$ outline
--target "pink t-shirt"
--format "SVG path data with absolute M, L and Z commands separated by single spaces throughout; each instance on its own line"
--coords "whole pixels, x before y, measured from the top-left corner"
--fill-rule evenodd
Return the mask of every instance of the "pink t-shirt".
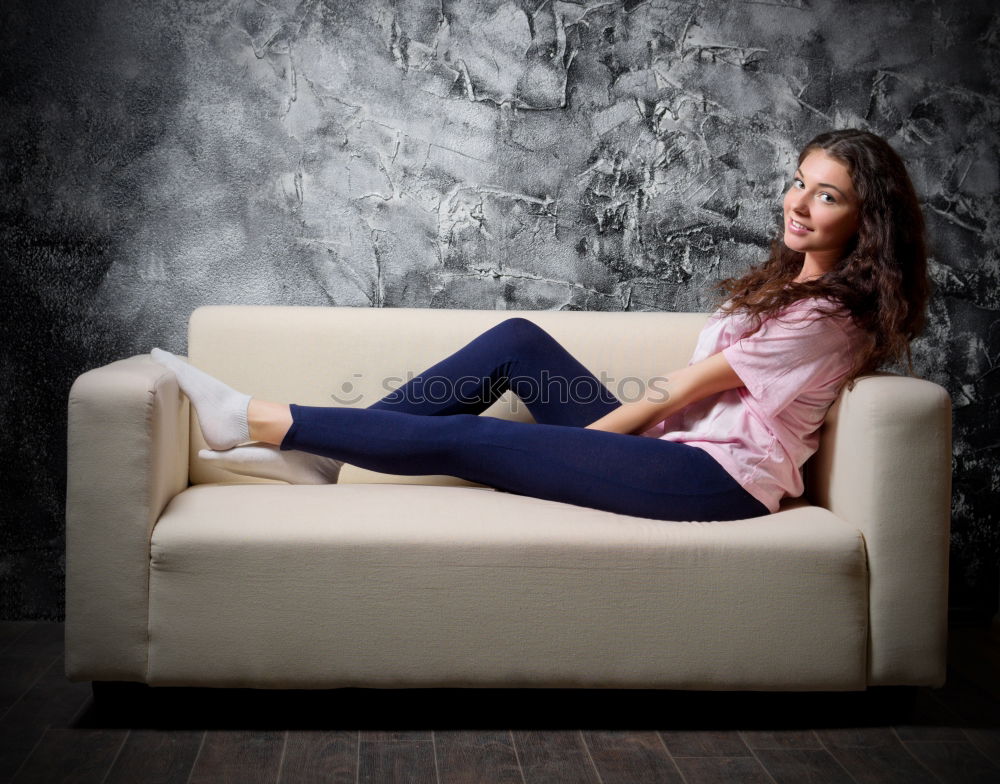
M 759 331 L 741 340 L 750 323 L 745 314 L 714 313 L 699 337 L 690 365 L 721 351 L 746 386 L 716 394 L 684 408 L 640 435 L 689 444 L 707 451 L 752 495 L 774 513 L 783 496 L 799 497 L 804 490 L 801 467 L 818 447 L 818 431 L 828 409 L 841 390 L 851 366 L 854 343 L 862 334 L 842 309 L 836 316 L 820 318 L 816 307 L 831 311 L 835 306 L 826 299 L 803 299 L 787 307 L 778 315 L 765 320 Z

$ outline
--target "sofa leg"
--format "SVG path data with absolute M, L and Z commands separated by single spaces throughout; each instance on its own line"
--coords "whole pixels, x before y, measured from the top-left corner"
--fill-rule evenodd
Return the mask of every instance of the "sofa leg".
M 94 704 L 100 709 L 114 709 L 134 705 L 136 701 L 145 699 L 151 688 L 147 684 L 135 682 L 105 681 L 93 681 L 91 685 Z
M 927 687 L 909 686 L 883 686 L 868 688 L 871 714 L 880 716 L 881 720 L 892 723 L 904 722 L 912 717 L 917 707 L 917 700 L 922 690 Z

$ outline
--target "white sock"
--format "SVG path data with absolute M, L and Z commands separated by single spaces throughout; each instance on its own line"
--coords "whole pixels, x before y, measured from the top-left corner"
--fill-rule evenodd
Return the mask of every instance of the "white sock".
M 215 378 L 191 365 L 172 353 L 154 347 L 149 354 L 153 360 L 173 371 L 181 388 L 189 398 L 196 411 L 201 430 L 207 444 L 214 450 L 226 450 L 250 440 L 247 411 L 251 396 L 237 391 Z
M 264 478 L 281 480 L 294 484 L 328 484 L 337 482 L 342 461 L 297 450 L 281 450 L 278 446 L 261 442 L 240 446 L 226 451 L 199 450 L 199 456 L 219 467 L 234 473 Z

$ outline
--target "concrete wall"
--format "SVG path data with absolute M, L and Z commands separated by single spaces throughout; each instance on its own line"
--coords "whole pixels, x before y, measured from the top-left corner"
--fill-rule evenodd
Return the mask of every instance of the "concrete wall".
M 169 2 L 9 0 L 1 7 L 0 234 L 3 304 L 0 422 L 4 428 L 0 544 L 0 618 L 56 618 L 62 614 L 66 396 L 79 372 L 157 346 L 184 353 L 186 320 L 193 307 L 211 303 L 611 310 L 708 310 L 712 283 L 761 260 L 780 221 L 780 203 L 799 146 L 823 129 L 860 126 L 884 135 L 905 158 L 923 200 L 931 236 L 935 285 L 929 330 L 914 346 L 918 374 L 947 386 L 955 402 L 954 606 L 996 606 L 1000 468 L 997 464 L 998 320 L 998 99 L 1000 24 L 992 2 L 848 2 L 832 0 L 598 2 L 463 0 L 222 0 Z

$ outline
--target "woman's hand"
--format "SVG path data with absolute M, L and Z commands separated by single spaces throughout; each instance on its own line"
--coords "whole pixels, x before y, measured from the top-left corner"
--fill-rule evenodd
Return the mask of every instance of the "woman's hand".
M 643 398 L 633 402 L 625 403 L 605 416 L 586 426 L 586 428 L 626 434 L 641 434 L 681 409 L 706 397 L 727 390 L 743 386 L 743 382 L 729 364 L 723 354 L 719 352 L 703 360 L 671 373 L 666 377 L 657 377 L 651 381 Z

